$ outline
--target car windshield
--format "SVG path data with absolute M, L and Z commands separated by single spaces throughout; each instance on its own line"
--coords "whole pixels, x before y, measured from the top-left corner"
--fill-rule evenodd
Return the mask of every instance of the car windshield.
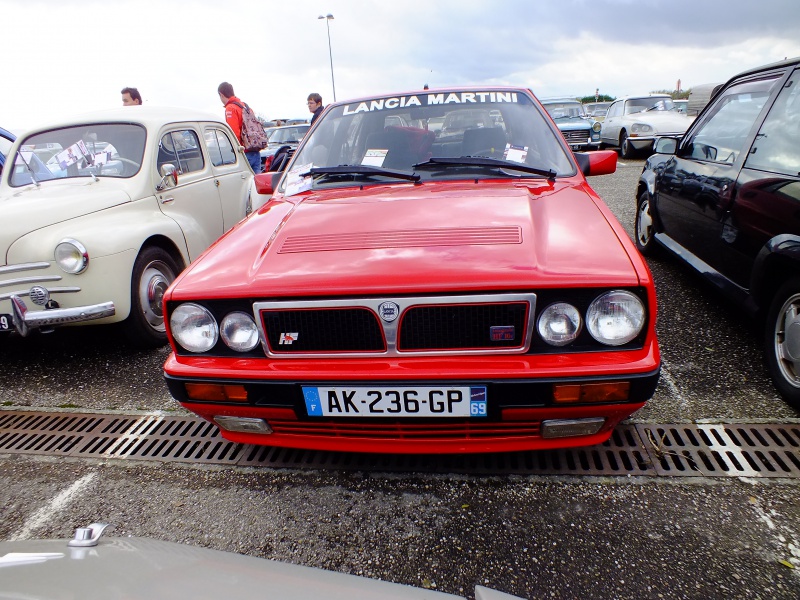
M 52 130 L 32 135 L 23 141 L 14 160 L 14 168 L 10 170 L 9 182 L 12 187 L 18 187 L 53 179 L 80 177 L 131 177 L 139 172 L 143 158 L 146 135 L 145 127 L 129 123 L 103 123 L 82 125 Z
M 554 120 L 566 118 L 579 118 L 585 116 L 584 107 L 578 102 L 559 102 L 557 103 L 545 103 L 544 106 Z
M 289 175 L 282 184 L 289 194 L 297 177 L 310 178 L 313 169 L 313 187 L 336 185 L 360 185 L 367 181 L 404 181 L 404 175 L 419 175 L 420 181 L 464 178 L 531 177 L 574 175 L 575 168 L 558 138 L 530 95 L 520 91 L 477 90 L 473 92 L 430 92 L 360 101 L 335 106 L 325 115 L 295 156 Z
M 309 128 L 309 124 L 303 126 L 289 127 L 277 129 L 269 136 L 270 143 L 280 144 L 291 143 L 297 143 L 302 140 L 303 137 Z
M 671 98 L 652 97 L 654 98 L 642 98 L 627 100 L 625 106 L 625 114 L 633 114 L 645 111 L 665 111 L 674 110 L 675 107 Z

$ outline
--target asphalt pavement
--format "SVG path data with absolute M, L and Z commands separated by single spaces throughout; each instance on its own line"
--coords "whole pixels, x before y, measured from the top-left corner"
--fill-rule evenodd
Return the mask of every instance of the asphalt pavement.
M 527 598 L 685 598 L 800 599 L 800 480 L 793 478 L 614 477 L 425 475 L 404 473 L 238 467 L 0 454 L 0 538 L 70 537 L 74 528 L 93 522 L 113 523 L 112 535 L 153 537 L 362 575 L 472 597 L 476 583 Z M 763 363 L 760 331 L 676 262 L 666 259 L 650 260 L 659 300 L 657 327 L 664 362 L 661 381 L 653 399 L 631 419 L 642 423 L 783 423 L 800 426 L 800 415 L 783 402 L 772 387 Z M 141 353 L 125 346 L 115 328 L 79 328 L 30 339 L 0 339 L 0 408 L 15 409 L 179 414 L 184 411 L 168 395 L 160 373 L 167 349 Z M 589 180 L 632 235 L 634 192 L 643 161 L 621 161 L 616 174 Z

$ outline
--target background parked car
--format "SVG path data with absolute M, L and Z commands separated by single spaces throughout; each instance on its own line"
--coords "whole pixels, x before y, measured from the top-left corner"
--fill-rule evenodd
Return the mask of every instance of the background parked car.
M 294 125 L 278 127 L 273 128 L 267 131 L 269 138 L 268 146 L 260 152 L 264 172 L 270 171 L 271 162 L 277 150 L 287 145 L 292 150 L 296 148 L 310 127 L 307 123 L 300 125 Z
M 636 243 L 643 254 L 651 254 L 660 246 L 668 249 L 751 314 L 763 317 L 766 358 L 775 387 L 790 404 L 800 408 L 800 148 L 800 58 L 749 70 L 729 80 L 707 106 L 682 138 L 665 138 L 658 141 L 655 154 L 646 162 L 637 191 Z
M 9 159 L 3 170 L 0 191 L 4 225 L 0 233 L 0 329 L 24 336 L 67 324 L 124 322 L 124 330 L 135 343 L 149 347 L 166 343 L 161 296 L 180 271 L 226 231 L 246 216 L 257 194 L 249 166 L 239 152 L 230 128 L 215 116 L 183 110 L 137 106 L 80 116 L 31 131 L 15 140 Z M 47 163 L 41 162 L 39 150 L 47 153 Z
M 592 118 L 587 117 L 583 106 L 576 98 L 543 98 L 541 102 L 554 121 L 567 142 L 574 151 L 589 149 L 600 149 L 600 139 L 601 123 Z
M 5 164 L 7 156 L 16 137 L 14 134 L 0 127 L 0 173 L 1 173 Z
M 702 84 L 693 86 L 689 95 L 687 102 L 686 111 L 689 116 L 697 116 L 708 103 L 715 94 L 723 85 L 719 83 L 712 83 L 708 84 Z
M 583 105 L 587 116 L 591 117 L 598 121 L 602 122 L 606 116 L 608 108 L 611 104 L 611 102 L 597 102 L 593 103 L 587 103 Z
M 654 141 L 659 136 L 681 136 L 693 120 L 676 111 L 671 96 L 665 95 L 654 95 L 630 96 L 615 100 L 609 108 L 600 133 L 601 140 L 604 145 L 619 147 L 622 158 L 631 158 L 638 153 L 651 153 Z

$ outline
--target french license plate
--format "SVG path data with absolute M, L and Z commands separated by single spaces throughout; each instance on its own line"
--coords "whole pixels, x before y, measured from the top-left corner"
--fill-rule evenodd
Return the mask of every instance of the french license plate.
M 11 314 L 0 314 L 0 331 L 10 331 L 14 328 Z
M 485 386 L 452 386 L 380 387 L 317 387 L 302 387 L 308 415 L 315 417 L 487 417 L 487 395 Z

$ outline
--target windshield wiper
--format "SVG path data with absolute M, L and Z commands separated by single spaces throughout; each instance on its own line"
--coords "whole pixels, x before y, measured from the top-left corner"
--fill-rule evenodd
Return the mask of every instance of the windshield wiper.
M 364 165 L 342 165 L 334 167 L 315 167 L 300 175 L 304 177 L 310 175 L 316 179 L 317 176 L 334 176 L 338 175 L 343 176 L 359 175 L 374 176 L 381 176 L 410 181 L 417 182 L 422 178 L 416 174 L 411 174 L 399 171 Z
M 25 159 L 21 152 L 22 151 L 17 150 L 17 155 L 22 162 L 25 166 L 32 180 L 36 187 L 40 187 L 40 183 L 29 163 Z M 33 156 L 33 154 L 30 155 Z
M 502 160 L 482 157 L 473 157 L 447 158 L 433 157 L 424 162 L 413 165 L 414 169 L 423 168 L 435 168 L 440 166 L 449 167 L 470 167 L 474 166 L 483 167 L 498 167 L 501 169 L 512 169 L 538 175 L 545 177 L 550 181 L 554 181 L 557 174 L 554 170 L 546 170 L 511 161 Z

